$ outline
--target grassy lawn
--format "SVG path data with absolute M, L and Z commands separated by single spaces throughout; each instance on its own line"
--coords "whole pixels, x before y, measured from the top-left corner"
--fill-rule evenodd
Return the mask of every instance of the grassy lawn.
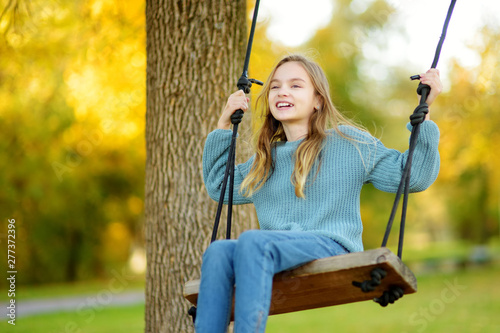
M 426 332 L 480 333 L 500 332 L 500 285 L 496 284 L 500 275 L 500 267 L 489 266 L 454 273 L 423 275 L 418 277 L 419 293 L 406 296 L 394 304 L 384 308 L 373 302 L 363 302 L 269 317 L 267 332 L 271 333 L 366 332 L 374 330 L 385 333 Z M 16 319 L 16 326 L 8 325 L 5 320 L 0 321 L 0 332 L 25 333 L 105 333 L 112 332 L 139 333 L 144 331 L 144 304 L 124 307 L 103 308 L 78 312 L 74 311 L 32 316 Z M 86 286 L 81 286 L 81 291 L 94 291 L 106 287 L 101 285 Z M 47 289 L 34 292 L 40 295 L 55 295 Z M 55 288 L 62 293 L 65 287 Z
M 78 312 L 74 311 L 40 315 L 16 319 L 16 325 L 13 326 L 2 320 L 0 323 L 0 332 L 11 333 L 110 333 L 114 332 L 133 333 L 140 333 L 144 332 L 144 304 L 124 307 L 105 308 Z

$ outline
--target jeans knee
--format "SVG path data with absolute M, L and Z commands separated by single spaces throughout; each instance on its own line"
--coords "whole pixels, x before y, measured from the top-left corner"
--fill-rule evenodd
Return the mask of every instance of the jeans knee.
M 226 240 L 218 240 L 210 244 L 203 255 L 203 262 L 214 261 L 232 261 L 233 254 L 234 250 L 234 241 Z
M 260 230 L 249 230 L 244 232 L 239 236 L 238 240 L 237 249 L 236 251 L 240 252 L 241 251 L 250 255 L 255 255 L 259 253 L 263 253 L 266 252 L 267 241 L 264 232 Z
M 241 244 L 253 245 L 254 246 L 258 244 L 259 244 L 262 239 L 262 232 L 259 230 L 247 230 L 240 234 L 238 238 L 238 242 Z

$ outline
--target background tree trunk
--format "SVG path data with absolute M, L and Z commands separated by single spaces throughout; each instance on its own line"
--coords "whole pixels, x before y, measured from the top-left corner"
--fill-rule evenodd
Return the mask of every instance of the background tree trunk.
M 194 330 L 187 311 L 190 306 L 182 296 L 183 284 L 189 279 L 198 277 L 202 254 L 209 242 L 216 209 L 216 205 L 207 195 L 203 185 L 201 161 L 204 142 L 207 134 L 216 127 L 217 120 L 229 94 L 236 90 L 236 82 L 241 74 L 246 46 L 246 0 L 175 1 L 146 0 L 147 46 L 146 180 L 145 189 L 145 231 L 148 263 L 146 281 L 146 332 L 186 332 Z M 256 219 L 252 207 L 238 207 L 235 212 L 234 237 L 243 230 L 256 226 Z M 249 132 L 249 115 L 241 126 L 243 135 Z

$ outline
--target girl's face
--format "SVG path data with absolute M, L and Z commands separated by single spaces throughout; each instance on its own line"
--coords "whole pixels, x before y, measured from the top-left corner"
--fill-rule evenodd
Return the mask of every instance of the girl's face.
M 278 68 L 272 78 L 270 84 L 269 98 L 270 110 L 275 119 L 279 121 L 285 126 L 308 126 L 310 118 L 314 111 L 315 107 L 318 108 L 320 104 L 318 96 L 316 95 L 314 87 L 308 74 L 301 64 L 297 62 L 287 62 Z

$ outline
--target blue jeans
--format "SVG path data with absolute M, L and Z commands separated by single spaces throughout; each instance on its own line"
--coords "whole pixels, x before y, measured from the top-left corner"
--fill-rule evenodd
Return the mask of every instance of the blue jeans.
M 330 238 L 307 232 L 256 230 L 251 230 L 242 233 L 237 240 L 222 240 L 213 242 L 204 253 L 201 271 L 201 281 L 199 293 L 195 326 L 197 333 L 213 333 L 226 332 L 229 323 L 232 308 L 233 290 L 235 294 L 234 331 L 238 333 L 248 333 L 264 332 L 269 312 L 272 292 L 272 282 L 274 274 L 303 264 L 316 259 L 348 253 L 343 247 Z

